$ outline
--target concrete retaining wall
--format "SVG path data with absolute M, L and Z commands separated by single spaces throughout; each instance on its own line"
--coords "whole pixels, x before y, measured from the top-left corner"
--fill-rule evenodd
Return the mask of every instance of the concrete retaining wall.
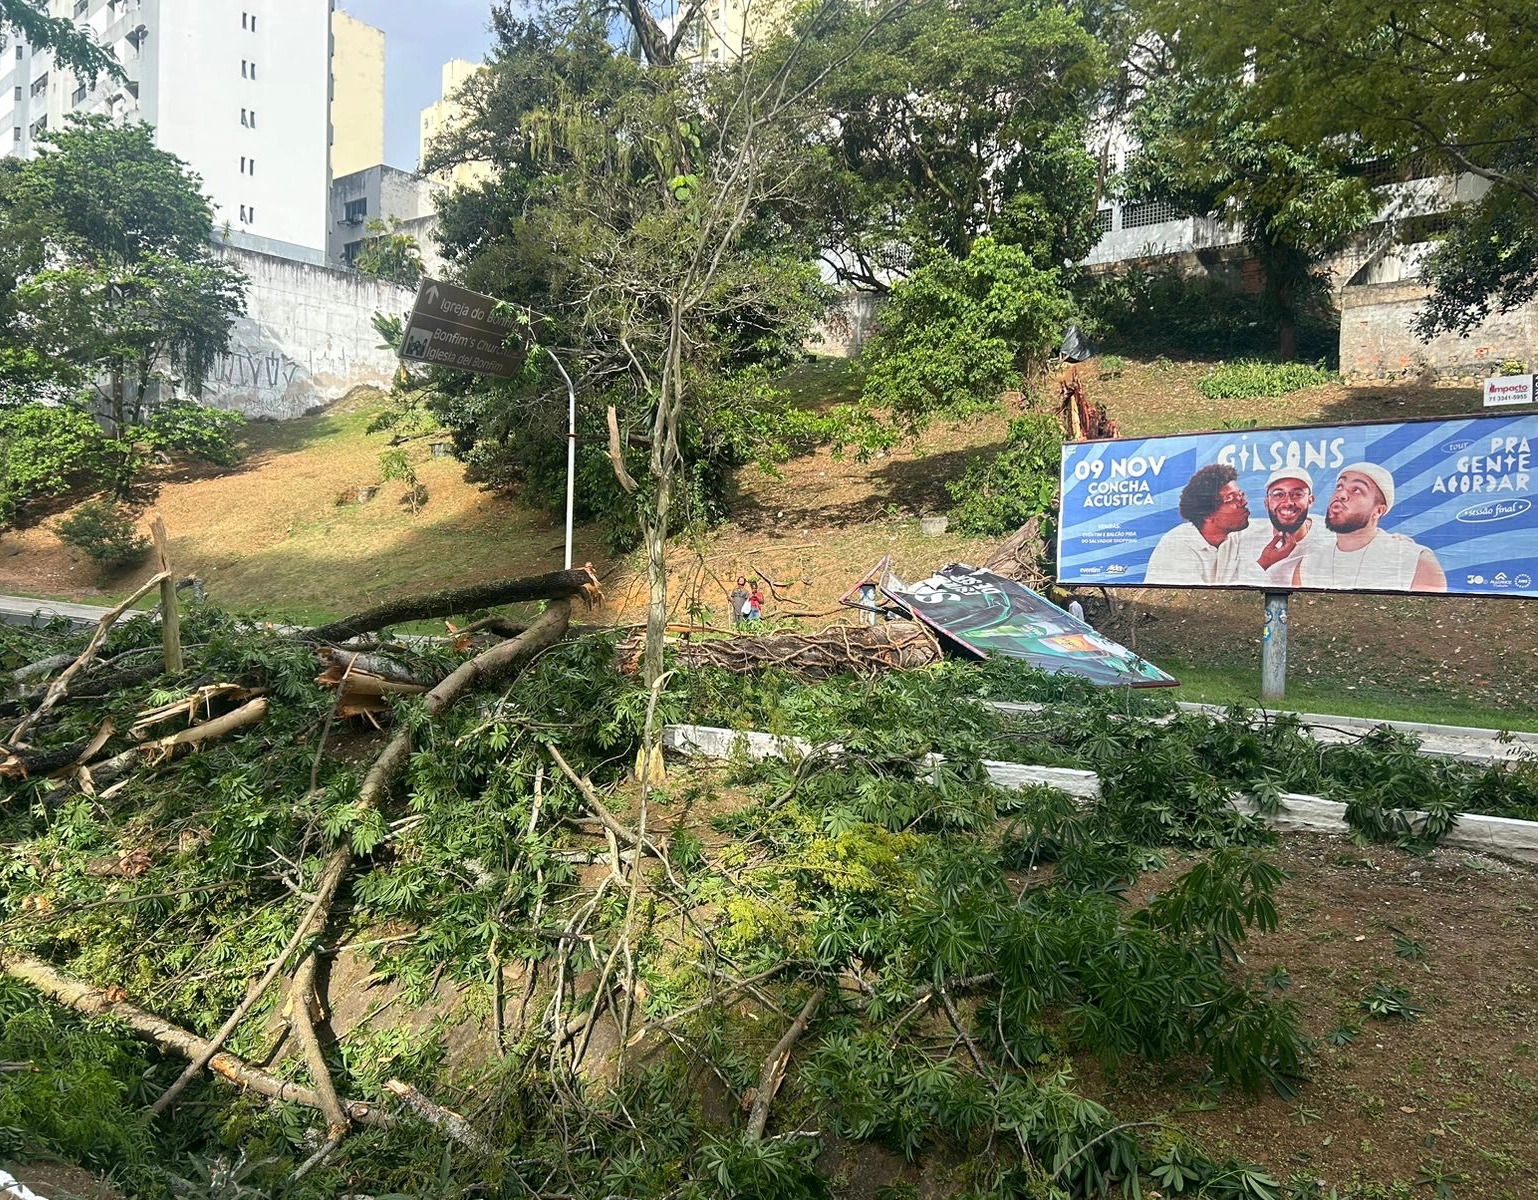
M 211 407 L 234 410 L 253 417 L 291 418 L 333 401 L 362 383 L 387 387 L 397 365 L 393 352 L 377 349 L 380 339 L 370 323 L 375 312 L 407 313 L 415 291 L 350 272 L 227 246 L 219 253 L 250 276 L 246 313 L 233 324 L 231 353 L 223 355 L 208 378 L 201 400 Z

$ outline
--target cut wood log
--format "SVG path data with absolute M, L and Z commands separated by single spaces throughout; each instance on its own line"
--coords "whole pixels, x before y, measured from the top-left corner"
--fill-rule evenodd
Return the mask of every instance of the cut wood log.
M 490 1156 L 495 1148 L 463 1116 L 430 1100 L 411 1084 L 397 1079 L 385 1081 L 384 1088 L 402 1101 L 404 1105 L 426 1123 L 478 1155 Z
M 390 602 L 304 633 L 305 641 L 341 642 L 396 624 L 442 617 L 511 603 L 581 597 L 590 605 L 599 602 L 602 593 L 591 565 L 575 569 L 548 573 L 541 576 L 499 581 L 404 598 Z
M 783 667 L 806 679 L 822 679 L 840 673 L 871 673 L 922 667 L 942 660 L 939 644 L 925 626 L 903 620 L 870 626 L 836 626 L 814 634 L 782 633 L 680 642 L 673 647 L 676 660 L 690 667 L 715 667 L 743 674 L 771 667 Z M 642 643 L 636 638 L 619 646 L 621 668 L 628 673 L 638 672 Z
M 0 963 L 6 974 L 25 983 L 59 1003 L 85 1015 L 109 1015 L 123 1021 L 133 1032 L 169 1052 L 190 1058 L 199 1057 L 208 1045 L 208 1041 L 122 999 L 113 999 L 103 990 L 61 975 L 48 964 L 26 956 L 12 956 Z M 279 1078 L 225 1051 L 211 1055 L 207 1067 L 232 1083 L 274 1100 L 296 1103 L 319 1111 L 322 1105 L 318 1092 Z M 381 1128 L 394 1128 L 397 1123 L 393 1116 L 367 1103 L 355 1100 L 346 1102 L 345 1108 L 350 1120 Z

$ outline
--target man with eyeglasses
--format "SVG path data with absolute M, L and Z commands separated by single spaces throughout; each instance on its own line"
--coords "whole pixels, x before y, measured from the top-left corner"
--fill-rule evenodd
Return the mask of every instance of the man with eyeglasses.
M 1239 568 L 1240 539 L 1233 536 L 1249 526 L 1248 500 L 1237 482 L 1238 471 L 1231 465 L 1213 464 L 1197 469 L 1182 491 L 1178 505 L 1182 523 L 1162 536 L 1150 557 L 1145 582 L 1151 585 L 1207 586 L 1234 582 Z
M 1284 467 L 1273 471 L 1267 481 L 1264 498 L 1269 523 L 1253 525 L 1239 537 L 1238 575 L 1232 582 L 1282 589 L 1292 588 L 1297 567 L 1305 552 L 1305 540 L 1314 529 L 1310 511 L 1313 498 L 1311 474 L 1301 467 Z
M 1342 468 L 1325 515 L 1326 528 L 1336 536 L 1330 539 L 1313 539 L 1296 567 L 1294 582 L 1298 587 L 1399 591 L 1446 592 L 1447 578 L 1433 551 L 1404 536 L 1383 531 L 1379 523 L 1394 506 L 1395 488 L 1392 474 L 1380 465 L 1362 462 Z

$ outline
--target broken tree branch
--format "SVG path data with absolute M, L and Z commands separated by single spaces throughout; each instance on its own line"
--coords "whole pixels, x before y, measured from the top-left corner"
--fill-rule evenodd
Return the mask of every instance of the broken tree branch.
M 489 1156 L 495 1151 L 493 1145 L 473 1127 L 463 1116 L 429 1099 L 409 1083 L 396 1079 L 385 1081 L 384 1088 L 401 1101 L 411 1112 L 446 1136 L 478 1155 Z
M 363 612 L 301 634 L 306 641 L 339 642 L 403 622 L 429 619 L 517 602 L 564 599 L 583 595 L 591 604 L 601 596 L 597 579 L 589 566 L 539 576 L 493 582 L 390 601 Z
M 800 1013 L 773 1049 L 765 1062 L 754 1098 L 744 1139 L 750 1143 L 758 1142 L 764 1133 L 773 1099 L 782 1082 L 795 1044 L 805 1032 L 824 995 L 824 988 L 819 985 L 811 994 Z
M 124 1001 L 112 1001 L 103 990 L 59 975 L 50 965 L 26 956 L 5 959 L 3 972 L 31 986 L 57 1002 L 85 1015 L 110 1015 L 123 1021 L 133 1032 L 165 1050 L 187 1057 L 199 1056 L 209 1044 L 207 1040 Z M 223 1078 L 273 1100 L 296 1103 L 319 1111 L 321 1097 L 314 1091 L 272 1075 L 225 1051 L 211 1055 L 207 1066 Z M 351 1119 L 378 1128 L 394 1128 L 397 1123 L 391 1115 L 361 1101 L 347 1101 L 346 1109 Z
M 140 589 L 102 617 L 95 632 L 86 647 L 70 666 L 51 683 L 40 704 L 20 721 L 8 740 L 13 747 L 19 744 L 24 734 L 34 725 L 66 694 L 69 682 L 88 665 L 98 652 L 115 622 L 130 606 L 160 584 L 169 575 L 163 571 L 150 578 Z
M 436 716 L 463 693 L 472 688 L 496 682 L 518 672 L 532 657 L 558 642 L 566 631 L 570 616 L 570 599 L 556 599 L 527 631 L 511 641 L 499 643 L 464 663 L 434 687 L 426 696 L 425 707 L 430 716 Z

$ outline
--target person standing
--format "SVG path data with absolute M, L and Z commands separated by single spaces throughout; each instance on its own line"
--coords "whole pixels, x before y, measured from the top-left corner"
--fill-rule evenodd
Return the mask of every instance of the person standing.
M 1068 613 L 1076 620 L 1082 623 L 1086 621 L 1085 611 L 1080 601 L 1076 597 L 1071 599 L 1067 609 Z
M 758 582 L 754 580 L 751 584 L 751 588 L 748 599 L 747 620 L 750 625 L 757 626 L 761 620 L 764 598 L 759 588 Z
M 728 599 L 732 623 L 739 628 L 747 619 L 747 612 L 749 605 L 750 594 L 745 576 L 739 575 L 736 580 L 736 586 L 730 593 Z

